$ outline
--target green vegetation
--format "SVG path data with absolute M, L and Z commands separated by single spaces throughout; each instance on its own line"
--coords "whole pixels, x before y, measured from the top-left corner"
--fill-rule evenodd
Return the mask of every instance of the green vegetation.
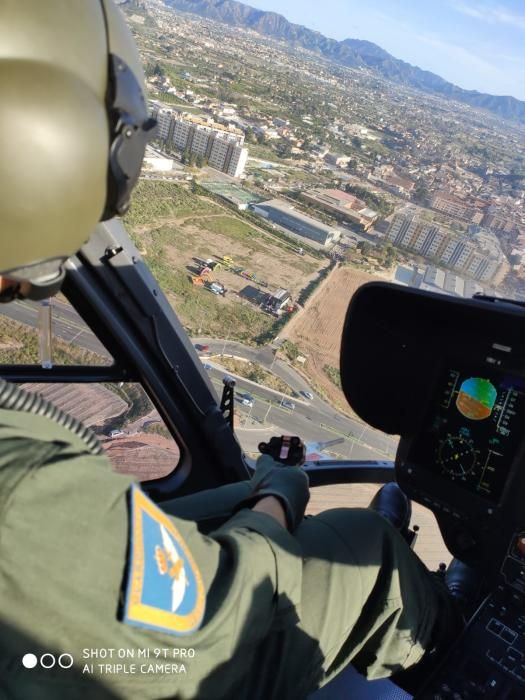
M 128 424 L 146 415 L 153 410 L 153 405 L 140 385 L 140 384 L 125 383 L 121 385 L 110 383 L 104 383 L 103 386 L 111 391 L 120 398 L 125 401 L 128 407 L 124 412 L 117 416 L 111 417 L 106 420 L 100 430 L 103 433 L 108 433 L 114 430 L 120 430 Z
M 220 213 L 219 209 L 212 203 L 194 196 L 188 188 L 177 184 L 164 181 L 155 181 L 141 180 L 135 188 L 130 209 L 124 218 L 124 223 L 131 229 L 147 226 L 156 226 L 161 219 L 175 218 L 197 214 L 205 214 Z
M 254 240 L 262 235 L 243 222 L 230 216 L 224 215 L 225 216 L 207 217 L 199 218 L 198 220 L 190 219 L 185 223 L 201 227 L 211 232 L 221 234 L 227 236 L 233 240 L 245 242 L 249 242 L 251 246 Z
M 0 360 L 2 364 L 40 364 L 39 355 L 39 338 L 37 330 L 0 315 Z M 77 345 L 72 345 L 54 336 L 52 346 L 52 358 L 55 365 L 103 366 L 111 363 L 107 358 L 82 348 Z
M 280 349 L 284 354 L 286 358 L 292 362 L 295 362 L 298 356 L 301 355 L 301 351 L 297 345 L 291 341 L 285 340 L 281 345 Z
M 260 365 L 250 362 L 245 362 L 234 358 L 220 357 L 219 361 L 222 367 L 235 374 L 267 387 L 288 395 L 295 395 L 292 389 L 281 379 L 269 371 L 264 369 Z
M 250 142 L 249 147 L 249 157 L 271 162 L 282 163 L 282 159 L 270 146 L 259 143 L 252 145 Z M 250 167 L 250 161 L 248 161 L 248 167 Z
M 199 107 L 190 105 L 189 103 L 173 94 L 153 91 L 149 93 L 150 99 L 158 100 L 164 103 L 176 106 L 180 106 L 182 111 L 197 115 L 203 114 L 203 110 Z
M 335 264 L 333 261 L 329 265 L 319 271 L 318 276 L 311 281 L 301 292 L 298 299 L 298 304 L 304 306 L 304 305 L 308 299 L 314 292 L 321 283 L 326 277 L 330 271 L 330 270 L 334 268 Z
M 324 365 L 323 370 L 326 374 L 332 383 L 340 389 L 342 389 L 340 370 L 334 367 L 328 365 Z
M 143 432 L 151 434 L 156 434 L 168 439 L 173 439 L 173 437 L 169 431 L 166 427 L 162 422 L 153 422 L 146 425 L 142 428 Z
M 384 198 L 369 191 L 367 188 L 356 185 L 349 184 L 344 187 L 346 192 L 354 195 L 365 202 L 367 206 L 376 211 L 384 218 L 390 215 L 394 210 L 394 206 Z

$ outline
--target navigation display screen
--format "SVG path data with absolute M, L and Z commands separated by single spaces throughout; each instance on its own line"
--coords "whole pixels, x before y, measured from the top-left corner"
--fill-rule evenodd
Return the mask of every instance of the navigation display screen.
M 496 502 L 500 497 L 513 460 L 524 436 L 525 402 L 525 379 L 485 369 L 466 370 L 455 368 L 444 371 L 439 381 L 437 394 L 429 426 L 423 430 L 413 449 L 410 459 L 448 480 L 469 491 Z

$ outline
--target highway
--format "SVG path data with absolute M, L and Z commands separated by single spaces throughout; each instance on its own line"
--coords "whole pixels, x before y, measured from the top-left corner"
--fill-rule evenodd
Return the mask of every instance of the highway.
M 227 372 L 220 365 L 221 355 L 237 356 L 256 362 L 271 370 L 285 381 L 297 395 L 301 391 L 309 391 L 315 395 L 312 402 L 300 396 L 291 399 L 296 406 L 293 410 L 282 405 L 285 395 L 236 376 L 238 424 L 235 428 L 241 443 L 246 452 L 256 452 L 258 443 L 275 433 L 297 434 L 307 441 L 320 442 L 342 437 L 345 441 L 333 447 L 330 455 L 336 458 L 385 460 L 394 458 L 397 439 L 370 428 L 364 423 L 339 413 L 314 393 L 303 378 L 284 362 L 276 359 L 270 347 L 256 348 L 245 346 L 230 340 L 193 339 L 196 344 L 208 344 L 209 350 L 201 360 L 210 367 L 207 372 L 219 398 L 222 392 L 222 378 Z M 71 306 L 56 300 L 52 301 L 53 334 L 67 342 L 95 352 L 111 361 L 109 354 Z M 38 305 L 28 301 L 18 301 L 13 303 L 2 305 L 0 312 L 8 317 L 35 328 L 38 320 Z M 254 397 L 253 407 L 241 405 L 242 396 L 245 392 Z

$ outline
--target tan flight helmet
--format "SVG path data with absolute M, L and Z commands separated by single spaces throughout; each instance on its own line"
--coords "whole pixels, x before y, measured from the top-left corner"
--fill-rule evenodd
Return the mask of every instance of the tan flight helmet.
M 138 178 L 147 141 L 155 124 L 148 116 L 140 58 L 120 10 L 109 0 L 1 0 L 0 12 L 0 275 L 32 283 L 32 298 L 43 298 L 58 290 L 63 276 L 63 264 L 89 237 L 96 224 L 126 211 L 132 189 Z

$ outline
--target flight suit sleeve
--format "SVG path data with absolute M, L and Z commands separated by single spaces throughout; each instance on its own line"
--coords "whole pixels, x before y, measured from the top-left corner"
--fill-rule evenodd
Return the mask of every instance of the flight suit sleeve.
M 297 620 L 297 611 L 299 607 L 302 581 L 302 557 L 300 545 L 294 537 L 273 518 L 265 513 L 244 509 L 235 515 L 226 523 L 210 535 L 222 548 L 236 553 L 238 567 L 247 567 L 247 572 L 254 583 L 259 575 L 268 576 L 272 582 L 272 596 L 266 605 L 266 614 L 274 613 L 273 623 L 278 627 Z M 240 595 L 249 595 L 251 591 L 247 590 Z

